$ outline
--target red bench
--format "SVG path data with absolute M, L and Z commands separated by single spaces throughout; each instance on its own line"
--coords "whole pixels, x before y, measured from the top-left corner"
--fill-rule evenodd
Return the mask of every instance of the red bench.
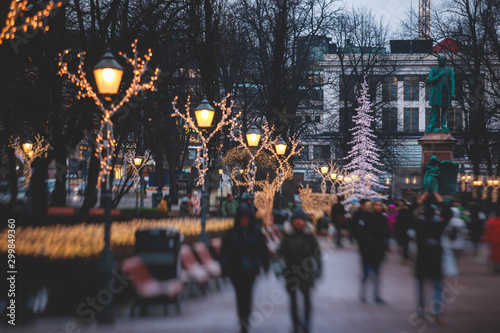
M 55 207 L 48 207 L 47 210 L 47 215 L 52 216 L 70 216 L 75 215 L 76 209 L 73 207 L 59 207 L 53 206 Z
M 90 208 L 89 211 L 89 215 L 94 216 L 103 216 L 105 212 L 105 209 L 103 208 Z M 119 216 L 121 212 L 120 210 L 116 209 L 111 209 L 111 216 Z
M 184 286 L 182 280 L 176 278 L 163 281 L 159 281 L 152 276 L 148 268 L 140 256 L 135 256 L 127 259 L 122 262 L 121 269 L 129 276 L 137 297 L 131 309 L 131 314 L 132 316 L 136 304 L 139 303 L 141 307 L 141 313 L 144 314 L 146 305 L 144 301 L 148 300 L 158 298 L 164 303 L 166 314 L 168 310 L 168 303 L 174 301 L 177 307 L 177 312 L 180 313 L 180 296 L 183 291 Z

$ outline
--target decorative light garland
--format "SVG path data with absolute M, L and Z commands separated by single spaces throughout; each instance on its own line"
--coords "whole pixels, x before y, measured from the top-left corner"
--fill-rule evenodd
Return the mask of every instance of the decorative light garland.
M 222 117 L 220 121 L 216 126 L 216 127 L 210 134 L 206 135 L 200 130 L 191 116 L 190 107 L 190 96 L 188 96 L 185 106 L 185 112 L 181 113 L 177 106 L 178 97 L 176 96 L 172 103 L 174 112 L 173 117 L 179 117 L 184 120 L 186 126 L 198 136 L 201 142 L 201 146 L 197 147 L 195 160 L 193 165 L 198 171 L 198 177 L 196 183 L 197 186 L 204 186 L 205 182 L 205 176 L 208 171 L 208 163 L 209 159 L 208 152 L 208 145 L 210 141 L 217 133 L 221 131 L 224 126 L 231 124 L 234 121 L 229 118 L 232 112 L 232 108 L 234 107 L 234 103 L 232 100 L 230 106 L 227 105 L 227 101 L 231 94 L 227 94 L 225 98 L 219 103 L 214 103 L 222 112 Z
M 32 170 L 31 165 L 34 160 L 39 157 L 47 151 L 51 147 L 40 134 L 36 134 L 35 141 L 30 152 L 32 154 L 27 154 L 22 147 L 22 143 L 19 137 L 15 138 L 11 138 L 9 146 L 15 150 L 15 154 L 22 156 L 24 161 L 23 168 L 23 175 L 25 178 L 25 187 L 27 187 L 30 181 L 32 174 Z
M 35 30 L 43 27 L 43 20 L 50 15 L 51 11 L 62 6 L 64 2 L 58 1 L 59 2 L 51 1 L 46 4 L 44 8 L 31 17 L 25 17 L 23 22 L 16 26 L 16 21 L 22 17 L 27 10 L 28 0 L 12 0 L 10 4 L 10 8 L 7 15 L 7 19 L 3 28 L 0 32 L 0 45 L 5 40 L 13 39 L 18 31 L 22 31 L 26 32 L 29 26 L 30 27 Z M 49 25 L 45 26 L 44 31 L 49 31 Z
M 87 80 L 86 75 L 83 69 L 85 52 L 78 53 L 79 62 L 77 74 L 69 73 L 67 62 L 64 61 L 64 56 L 68 54 L 70 50 L 66 50 L 58 56 L 60 56 L 59 65 L 61 68 L 58 74 L 62 76 L 66 75 L 79 89 L 77 99 L 89 97 L 93 99 L 103 115 L 100 127 L 97 133 L 96 144 L 96 156 L 100 161 L 100 174 L 99 178 L 101 182 L 106 175 L 110 174 L 112 170 L 112 160 L 116 144 L 113 133 L 113 125 L 111 118 L 125 103 L 129 102 L 130 98 L 142 91 L 148 90 L 155 91 L 154 83 L 158 78 L 160 71 L 159 67 L 155 69 L 154 73 L 147 82 L 141 83 L 143 76 L 148 70 L 148 64 L 152 56 L 151 48 L 142 58 L 137 55 L 137 38 L 131 45 L 134 56 L 130 58 L 122 52 L 118 53 L 133 67 L 133 72 L 134 76 L 129 87 L 120 101 L 116 105 L 114 101 L 109 109 L 105 107 L 103 103 Z

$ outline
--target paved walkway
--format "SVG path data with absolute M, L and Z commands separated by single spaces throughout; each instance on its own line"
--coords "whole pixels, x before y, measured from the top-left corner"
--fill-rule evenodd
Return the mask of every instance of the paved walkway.
M 446 291 L 445 312 L 443 316 L 446 326 L 442 327 L 417 319 L 415 311 L 416 288 L 412 267 L 401 264 L 395 251 L 388 253 L 382 272 L 382 295 L 388 305 L 375 305 L 370 296 L 366 304 L 361 303 L 358 298 L 359 262 L 356 246 L 348 245 L 341 249 L 336 249 L 330 241 L 323 240 L 321 243 L 325 257 L 325 271 L 313 294 L 313 332 L 323 333 L 338 332 L 344 333 L 357 332 L 404 333 L 484 332 L 489 333 L 500 332 L 500 275 L 493 276 L 488 266 L 469 256 L 460 261 L 461 273 L 459 277 L 445 281 Z M 129 309 L 123 308 L 123 315 L 119 314 L 115 324 L 108 326 L 93 324 L 86 326 L 68 324 L 73 318 L 41 318 L 33 323 L 7 332 L 53 333 L 66 332 L 93 332 L 150 333 L 161 332 L 190 333 L 206 332 L 215 333 L 236 333 L 236 314 L 233 288 L 227 284 L 222 291 L 211 291 L 204 297 L 186 299 L 183 304 L 182 314 L 177 315 L 172 307 L 170 316 L 161 316 L 161 308 L 150 307 L 147 317 L 130 319 L 126 315 Z M 254 311 L 250 320 L 254 326 L 252 332 L 272 333 L 291 332 L 291 325 L 288 310 L 288 298 L 284 291 L 283 280 L 279 280 L 271 274 L 259 279 L 254 290 Z

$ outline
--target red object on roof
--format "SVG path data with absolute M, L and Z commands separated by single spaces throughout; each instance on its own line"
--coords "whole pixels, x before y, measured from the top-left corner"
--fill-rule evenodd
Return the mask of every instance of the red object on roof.
M 460 51 L 460 44 L 455 40 L 451 38 L 447 37 L 433 47 L 432 51 L 435 53 L 448 52 L 459 53 Z

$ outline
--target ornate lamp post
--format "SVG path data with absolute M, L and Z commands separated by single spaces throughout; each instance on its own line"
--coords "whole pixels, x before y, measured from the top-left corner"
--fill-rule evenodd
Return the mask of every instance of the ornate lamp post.
M 27 155 L 31 152 L 33 147 L 33 144 L 30 139 L 26 140 L 26 142 L 22 144 L 22 147 L 25 154 Z
M 143 158 L 139 156 L 137 156 L 133 158 L 133 162 L 135 166 L 137 169 L 141 167 L 143 162 Z M 136 183 L 136 215 L 140 214 L 139 213 L 139 185 L 138 187 Z M 141 186 L 142 186 L 142 184 L 138 184 Z
M 222 110 L 222 116 L 220 121 L 214 130 L 209 133 L 208 129 L 212 127 L 212 123 L 214 118 L 215 110 L 205 97 L 194 111 L 196 120 L 196 125 L 189 112 L 189 106 L 190 104 L 189 97 L 186 106 L 186 113 L 182 114 L 177 107 L 177 96 L 173 102 L 174 113 L 173 116 L 181 117 L 192 131 L 197 134 L 201 142 L 201 147 L 198 147 L 194 166 L 197 168 L 199 176 L 197 180 L 197 186 L 202 185 L 201 214 L 201 222 L 202 230 L 200 236 L 200 240 L 208 244 L 209 240 L 205 229 L 206 223 L 206 218 L 208 207 L 208 199 L 205 187 L 205 176 L 208 171 L 209 156 L 208 155 L 208 145 L 210 141 L 222 128 L 230 123 L 229 117 L 232 111 L 233 101 L 230 106 L 226 105 L 229 94 L 221 102 L 215 104 Z
M 477 197 L 478 189 L 483 185 L 483 181 L 481 176 L 478 176 L 477 179 L 472 182 L 473 188 L 474 186 L 473 193 L 473 198 L 475 198 Z
M 285 154 L 287 147 L 287 145 L 285 141 L 280 137 L 278 141 L 274 144 L 276 152 L 278 156 L 278 162 L 282 162 L 281 161 L 280 158 Z M 281 214 L 282 206 L 282 184 L 280 181 L 279 188 L 279 211 Z M 281 163 L 280 163 L 280 167 L 278 169 L 278 175 L 277 175 L 280 179 L 282 176 Z
M 77 99 L 88 97 L 93 99 L 103 115 L 96 139 L 96 147 L 95 154 L 99 158 L 101 171 L 99 181 L 105 185 L 101 186 L 102 198 L 105 210 L 104 247 L 99 265 L 99 270 L 102 274 L 102 288 L 108 288 L 114 266 L 113 256 L 110 248 L 112 189 L 110 173 L 112 172 L 112 162 L 116 142 L 113 136 L 113 124 L 111 117 L 133 96 L 144 90 L 154 90 L 154 83 L 158 77 L 160 70 L 156 68 L 153 75 L 143 81 L 143 77 L 147 71 L 152 54 L 150 49 L 142 58 L 138 56 L 137 47 L 137 39 L 132 44 L 134 57 L 130 58 L 120 53 L 133 68 L 133 80 L 120 101 L 112 102 L 111 96 L 118 93 L 123 73 L 123 69 L 108 50 L 93 69 L 94 76 L 97 86 L 98 93 L 111 105 L 108 109 L 88 81 L 83 67 L 84 63 L 84 52 L 78 54 L 79 62 L 77 75 L 69 72 L 67 63 L 63 57 L 70 52 L 66 49 L 60 56 L 59 66 L 61 67 L 59 72 L 60 76 L 67 76 L 79 89 Z M 112 299 L 108 303 L 99 314 L 98 318 L 99 322 L 108 323 L 113 322 Z
M 222 180 L 223 182 L 223 175 L 224 171 L 221 167 L 220 169 L 219 167 L 218 172 L 220 176 L 220 195 L 219 210 L 222 211 L 222 203 L 223 199 L 222 195 L 223 189 Z

